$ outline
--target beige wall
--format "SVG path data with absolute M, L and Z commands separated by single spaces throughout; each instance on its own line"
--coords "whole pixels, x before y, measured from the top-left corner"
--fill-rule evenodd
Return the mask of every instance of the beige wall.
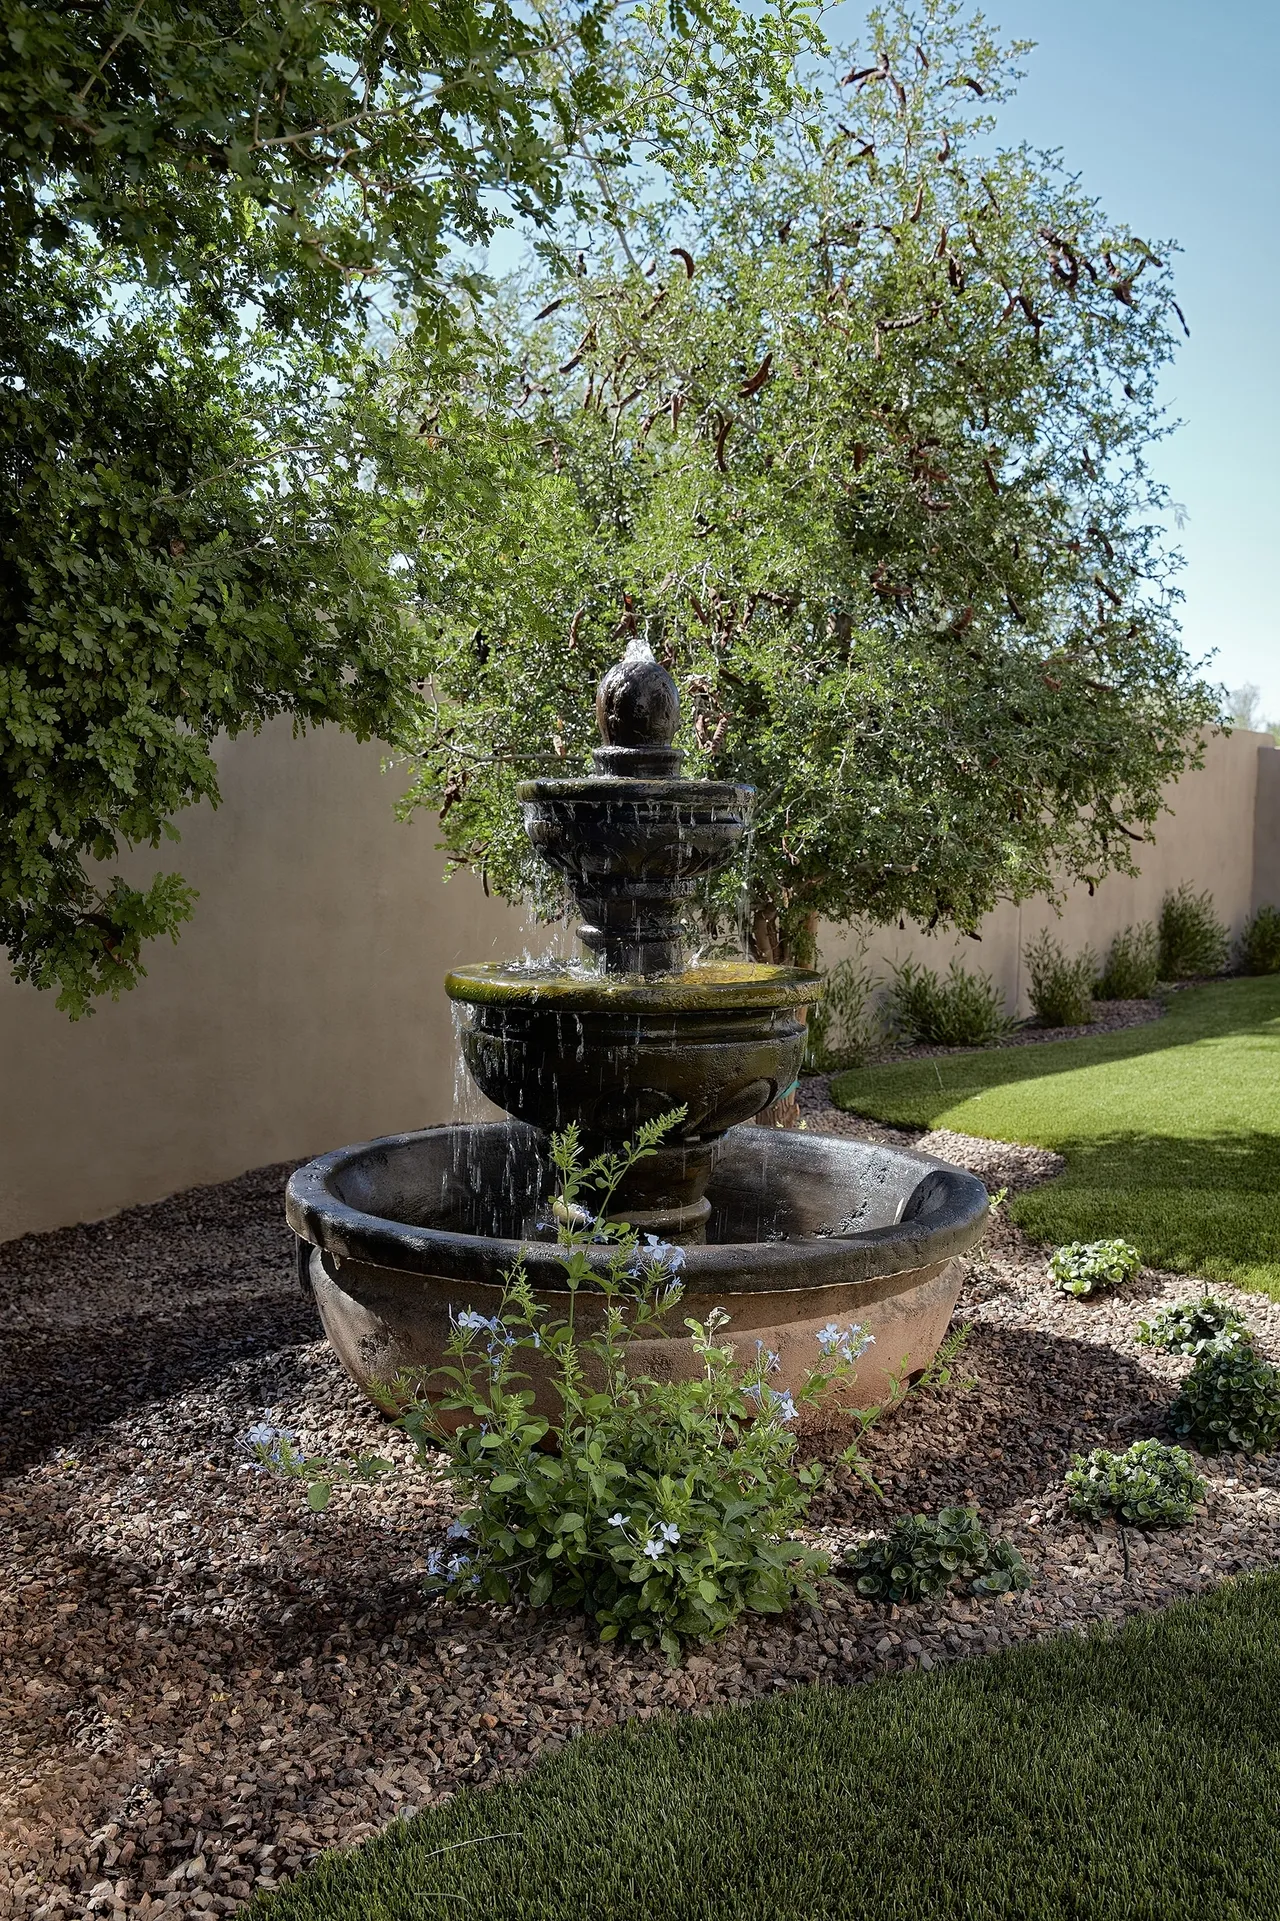
M 434 817 L 394 820 L 395 780 L 382 774 L 380 752 L 327 728 L 295 742 L 285 722 L 225 745 L 218 755 L 225 804 L 185 815 L 181 845 L 130 863 L 135 872 L 173 865 L 201 890 L 195 916 L 176 944 L 151 949 L 148 977 L 133 991 L 74 1025 L 55 1009 L 53 997 L 0 977 L 0 1238 L 90 1218 L 261 1165 L 449 1117 L 453 1101 L 453 1029 L 440 978 L 449 966 L 518 950 L 527 939 L 522 920 L 463 874 L 444 885 Z
M 1115 874 L 1102 881 L 1092 898 L 1084 886 L 1072 887 L 1064 897 L 1060 917 L 1042 898 L 1000 907 L 982 923 L 980 941 L 950 933 L 927 934 L 917 926 L 877 930 L 867 948 L 867 964 L 878 973 L 907 958 L 944 970 L 955 956 L 968 968 L 989 972 L 1019 1015 L 1029 1014 L 1022 957 L 1025 945 L 1044 927 L 1072 954 L 1088 944 L 1101 954 L 1126 924 L 1157 918 L 1163 895 L 1184 881 L 1212 893 L 1219 914 L 1237 934 L 1253 907 L 1267 900 L 1280 904 L 1280 753 L 1269 735 L 1240 732 L 1208 739 L 1204 766 L 1168 789 L 1169 812 L 1157 822 L 1155 843 L 1133 848 L 1141 873 L 1136 877 Z M 821 955 L 827 966 L 859 946 L 853 933 L 828 928 Z
M 149 977 L 130 995 L 71 1025 L 47 996 L 0 977 L 0 1238 L 86 1219 L 264 1164 L 449 1117 L 454 1101 L 454 1032 L 441 978 L 450 965 L 520 952 L 531 937 L 525 922 L 463 875 L 443 885 L 433 818 L 398 824 L 391 813 L 396 783 L 380 771 L 380 753 L 327 729 L 296 742 L 286 722 L 222 747 L 223 807 L 191 811 L 180 848 L 132 863 L 147 876 L 165 860 L 202 890 L 195 917 L 177 945 L 152 950 Z M 981 942 L 882 932 L 872 953 L 881 962 L 913 952 L 943 966 L 953 951 L 992 970 L 1011 998 L 1019 992 L 1021 946 L 1047 922 L 1069 946 L 1102 945 L 1126 922 L 1155 916 L 1162 893 L 1185 878 L 1210 889 L 1235 928 L 1258 898 L 1280 901 L 1280 752 L 1258 735 L 1211 740 L 1205 769 L 1182 782 L 1139 880 L 1108 879 L 1093 901 L 1077 890 L 1059 924 L 1040 902 L 991 915 Z M 823 957 L 837 959 L 848 938 L 832 933 Z

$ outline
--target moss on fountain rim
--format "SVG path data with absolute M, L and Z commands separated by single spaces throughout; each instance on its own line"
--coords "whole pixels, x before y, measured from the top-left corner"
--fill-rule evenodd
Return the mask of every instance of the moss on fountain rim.
M 564 966 L 540 969 L 489 963 L 460 968 L 446 975 L 445 987 L 450 999 L 467 1003 L 553 1004 L 567 1011 L 749 1009 L 795 1006 L 817 999 L 823 976 L 816 971 L 786 966 L 746 962 L 716 962 L 684 969 L 681 973 L 650 977 L 594 975 Z

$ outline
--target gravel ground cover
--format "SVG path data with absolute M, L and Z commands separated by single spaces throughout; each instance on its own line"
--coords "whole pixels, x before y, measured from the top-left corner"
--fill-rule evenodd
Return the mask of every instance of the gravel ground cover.
M 1067 1519 L 1060 1479 L 1072 1453 L 1160 1432 L 1162 1413 L 1188 1364 L 1134 1346 L 1137 1319 L 1193 1290 L 1187 1279 L 1148 1272 L 1121 1294 L 1080 1302 L 1050 1289 L 1043 1256 L 1002 1220 L 970 1269 L 959 1317 L 974 1324 L 959 1369 L 973 1384 L 914 1396 L 869 1435 L 865 1449 L 894 1513 L 974 1500 L 988 1525 L 1014 1538 L 1036 1574 L 1026 1596 L 882 1610 L 835 1586 L 820 1609 L 744 1625 L 673 1672 L 657 1656 L 598 1647 L 582 1620 L 424 1602 L 417 1577 L 452 1516 L 448 1496 L 413 1479 L 338 1495 L 321 1516 L 250 1466 L 238 1436 L 262 1417 L 292 1426 L 317 1447 L 401 1447 L 338 1369 L 297 1286 L 279 1202 L 284 1169 L 271 1169 L 92 1225 L 0 1248 L 0 1338 L 15 1391 L 1 1500 L 0 1911 L 26 1917 L 230 1913 L 255 1889 L 273 1887 L 325 1849 L 360 1841 L 398 1813 L 517 1771 L 586 1730 L 671 1709 L 702 1711 L 816 1680 L 837 1684 L 939 1663 L 1159 1606 L 1235 1573 L 1280 1562 L 1280 1460 L 1203 1462 L 1210 1497 L 1192 1527 L 1148 1539 Z M 1044 1152 L 934 1134 L 919 1144 L 975 1167 L 992 1186 L 1023 1186 L 1054 1171 Z M 877 1501 L 843 1473 L 813 1508 L 813 1538 L 839 1549 L 878 1525 Z M 1222 1287 L 1272 1355 L 1280 1353 L 1280 1306 Z M 907 1138 L 839 1115 L 840 1129 Z

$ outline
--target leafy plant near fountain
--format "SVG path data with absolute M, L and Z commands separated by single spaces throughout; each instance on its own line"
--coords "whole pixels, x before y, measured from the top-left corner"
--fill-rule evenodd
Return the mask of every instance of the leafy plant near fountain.
M 1235 1339 L 1248 1338 L 1246 1323 L 1235 1310 L 1206 1292 L 1196 1299 L 1177 1303 L 1164 1310 L 1149 1321 L 1141 1320 L 1135 1338 L 1139 1344 L 1173 1354 L 1198 1356 L 1211 1346 L 1217 1345 L 1220 1352 L 1224 1335 Z
M 1169 1417 L 1176 1432 L 1189 1438 L 1200 1451 L 1212 1454 L 1225 1451 L 1239 1451 L 1251 1454 L 1272 1451 L 1280 1442 L 1280 1369 L 1258 1353 L 1250 1340 L 1227 1330 L 1202 1351 L 1171 1408 Z
M 1073 1515 L 1098 1521 L 1113 1519 L 1123 1524 L 1145 1528 L 1179 1525 L 1189 1519 L 1206 1491 L 1206 1484 L 1196 1473 L 1190 1456 L 1182 1449 L 1151 1439 L 1136 1442 L 1121 1454 L 1098 1447 L 1086 1457 L 1077 1455 L 1064 1478 Z
M 975 1595 L 1005 1593 L 1029 1587 L 1032 1578 L 1016 1546 L 1005 1540 L 991 1541 L 974 1507 L 951 1507 L 940 1510 L 935 1520 L 922 1515 L 901 1517 L 886 1538 L 872 1540 L 845 1556 L 860 1597 L 892 1604 L 937 1599 L 961 1582 Z
M 559 1251 L 570 1301 L 561 1319 L 536 1298 L 521 1265 L 509 1272 L 502 1301 L 492 1316 L 469 1310 L 456 1315 L 446 1364 L 424 1379 L 388 1383 L 384 1405 L 414 1442 L 421 1467 L 448 1480 L 465 1506 L 453 1530 L 456 1552 L 433 1551 L 428 1584 L 448 1596 L 571 1608 L 593 1617 L 603 1638 L 657 1643 L 674 1658 L 684 1639 L 715 1636 L 744 1612 L 778 1613 L 799 1595 L 813 1599 L 829 1557 L 790 1539 L 825 1472 L 820 1462 L 796 1465 L 796 1419 L 849 1376 L 871 1340 L 858 1325 L 825 1327 L 806 1378 L 794 1392 L 770 1385 L 779 1361 L 759 1342 L 744 1361 L 723 1337 L 729 1316 L 714 1307 L 703 1322 L 685 1319 L 701 1369 L 694 1379 L 658 1381 L 629 1363 L 633 1343 L 660 1335 L 681 1301 L 684 1252 L 606 1216 L 619 1186 L 682 1117 L 675 1112 L 646 1125 L 619 1151 L 583 1161 L 575 1126 L 554 1137 Z M 259 1460 L 308 1483 L 311 1507 L 322 1508 L 338 1482 L 369 1480 L 391 1465 L 373 1456 L 343 1466 L 302 1454 L 286 1435 L 274 1433 L 255 1448 Z M 561 1412 L 553 1419 L 535 1413 L 527 1366 L 533 1358 L 551 1364 Z M 605 1296 L 604 1320 L 584 1323 L 575 1308 L 588 1291 Z M 839 1458 L 860 1468 L 856 1440 Z M 860 1434 L 879 1411 L 857 1414 Z
M 1141 1254 L 1123 1239 L 1112 1239 L 1089 1243 L 1072 1242 L 1056 1249 L 1049 1262 L 1050 1275 L 1059 1291 L 1082 1298 L 1086 1298 L 1105 1289 L 1122 1285 L 1135 1278 L 1141 1267 Z
M 859 957 L 846 957 L 829 969 L 824 978 L 821 997 L 808 1011 L 805 1066 L 817 1072 L 828 1073 L 861 1064 L 880 1036 L 881 1022 L 872 1001 L 880 982 Z

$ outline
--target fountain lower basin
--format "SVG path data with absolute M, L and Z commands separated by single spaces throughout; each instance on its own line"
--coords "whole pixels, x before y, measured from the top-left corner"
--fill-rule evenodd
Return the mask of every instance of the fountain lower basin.
M 658 1378 L 688 1378 L 699 1366 L 681 1320 L 721 1307 L 732 1317 L 724 1337 L 752 1356 L 757 1338 L 781 1357 L 775 1384 L 796 1389 L 817 1356 L 816 1334 L 826 1323 L 859 1321 L 876 1339 L 832 1408 L 870 1405 L 890 1394 L 893 1375 L 917 1375 L 935 1356 L 959 1296 L 962 1256 L 981 1236 L 989 1208 L 986 1189 L 975 1176 L 924 1155 L 865 1142 L 739 1126 L 719 1142 L 706 1194 L 711 1208 L 705 1244 L 688 1247 L 680 1275 L 687 1292 L 671 1335 L 631 1347 L 634 1366 Z M 407 1369 L 420 1378 L 442 1364 L 452 1316 L 467 1307 L 491 1316 L 500 1304 L 504 1273 L 522 1259 L 535 1293 L 560 1315 L 570 1302 L 553 1241 L 537 1238 L 536 1223 L 551 1193 L 544 1133 L 518 1121 L 437 1127 L 351 1146 L 313 1161 L 292 1175 L 287 1192 L 287 1217 L 299 1241 L 300 1270 L 315 1299 L 328 1337 L 349 1373 L 367 1390 Z M 547 1378 L 529 1370 L 541 1413 L 559 1411 Z M 582 1321 L 599 1315 L 601 1298 L 579 1292 L 575 1312 Z

